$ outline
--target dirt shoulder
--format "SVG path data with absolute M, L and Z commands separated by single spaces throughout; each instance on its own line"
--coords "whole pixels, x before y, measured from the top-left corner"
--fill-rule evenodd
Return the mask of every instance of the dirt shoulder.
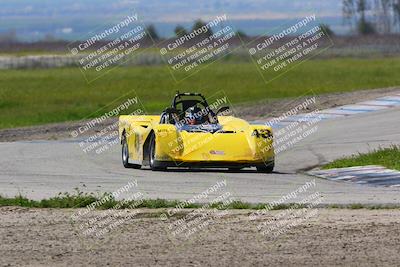
M 169 232 L 168 222 L 160 220 L 156 211 L 143 210 L 99 239 L 85 240 L 71 222 L 71 215 L 77 210 L 45 209 L 30 209 L 14 207 L 2 207 L 0 211 L 0 234 L 2 242 L 0 244 L 0 266 L 107 266 L 274 266 L 395 266 L 399 263 L 400 239 L 400 210 L 366 210 L 318 209 L 315 216 L 292 228 L 276 237 L 261 234 L 257 227 L 258 223 L 270 219 L 282 211 L 274 211 L 260 217 L 255 221 L 250 221 L 248 214 L 252 211 L 230 211 L 188 238 L 174 239 Z M 130 214 L 137 210 L 123 211 Z M 94 211 L 94 215 L 102 211 Z
M 7 129 L 0 130 L 0 142 L 26 141 L 33 140 L 52 140 L 73 138 L 73 132 L 86 125 L 89 120 L 84 121 L 57 123 L 38 126 Z M 309 98 L 311 96 L 304 96 L 306 97 L 291 98 L 275 100 L 265 100 L 254 103 L 248 104 L 235 105 L 234 109 L 237 116 L 247 120 L 261 120 L 272 117 L 279 116 Z M 316 105 L 310 105 L 309 110 L 321 109 L 325 109 L 348 104 L 352 104 L 363 101 L 370 100 L 380 97 L 394 94 L 400 92 L 400 87 L 367 90 L 360 90 L 352 92 L 342 93 L 326 94 L 318 95 L 316 101 Z M 112 125 L 117 123 L 117 118 L 113 118 L 95 126 L 86 131 L 83 135 L 79 135 L 80 138 L 93 135 Z M 303 112 L 307 112 L 308 110 L 303 110 Z

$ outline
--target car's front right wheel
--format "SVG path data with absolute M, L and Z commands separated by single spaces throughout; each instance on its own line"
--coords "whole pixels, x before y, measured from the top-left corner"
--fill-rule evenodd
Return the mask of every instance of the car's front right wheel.
M 256 166 L 258 172 L 265 173 L 272 173 L 274 169 L 274 161 L 270 162 L 266 162 L 263 164 Z
M 153 171 L 165 171 L 166 169 L 166 167 L 160 166 L 161 164 L 155 159 L 156 151 L 156 141 L 155 136 L 153 133 L 150 138 L 150 143 L 149 156 L 150 166 Z

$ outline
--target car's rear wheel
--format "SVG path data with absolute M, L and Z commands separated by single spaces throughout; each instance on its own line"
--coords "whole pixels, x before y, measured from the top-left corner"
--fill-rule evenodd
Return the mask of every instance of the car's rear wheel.
M 265 173 L 272 173 L 274 169 L 274 161 L 270 162 L 267 162 L 261 165 L 256 166 L 258 172 Z
M 140 169 L 141 167 L 141 165 L 137 164 L 133 164 L 129 163 L 129 149 L 127 141 L 125 136 L 123 136 L 122 141 L 122 162 L 124 167 L 127 168 Z
M 153 171 L 165 171 L 166 169 L 167 168 L 160 165 L 162 164 L 155 159 L 156 151 L 156 143 L 155 136 L 153 133 L 150 138 L 150 142 L 149 157 L 149 162 L 150 166 Z

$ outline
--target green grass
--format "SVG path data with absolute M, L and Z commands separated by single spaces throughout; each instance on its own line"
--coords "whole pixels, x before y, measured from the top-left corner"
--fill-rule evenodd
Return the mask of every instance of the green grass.
M 23 196 L 18 196 L 10 198 L 0 196 L 0 206 L 16 206 L 32 208 L 83 208 L 95 202 L 100 200 L 107 195 L 110 196 L 107 192 L 102 195 L 95 195 L 91 193 L 86 193 L 78 192 L 73 194 L 65 193 L 60 193 L 58 196 L 47 199 L 39 200 L 31 200 Z M 109 200 L 105 201 L 102 205 L 96 206 L 97 209 L 111 209 L 117 205 L 121 209 L 133 207 L 140 208 L 158 209 L 161 208 L 176 208 L 181 202 L 177 200 L 153 199 L 144 199 L 138 202 L 132 201 L 116 201 L 113 197 L 109 197 Z M 252 204 L 239 201 L 233 201 L 228 205 L 224 205 L 220 202 L 212 204 L 209 208 L 228 209 L 249 209 L 258 210 L 266 208 L 268 204 Z M 303 208 L 303 206 L 292 203 L 276 205 L 272 210 L 278 210 L 292 208 Z M 191 203 L 193 204 L 188 204 L 183 208 L 188 209 L 197 209 L 203 207 L 203 204 L 197 203 Z
M 266 84 L 261 77 L 253 63 L 215 63 L 179 83 L 175 82 L 166 66 L 136 67 L 117 68 L 91 83 L 87 83 L 79 69 L 75 68 L 42 69 L 32 70 L 0 70 L 0 128 L 8 128 L 84 119 L 89 115 L 96 116 L 93 112 L 128 92 L 134 89 L 149 113 L 158 113 L 169 104 L 176 90 L 185 91 L 199 91 L 209 96 L 220 90 L 224 90 L 230 101 L 234 104 L 265 99 L 302 96 L 314 92 L 318 94 L 334 92 L 339 92 L 395 86 L 400 84 L 400 58 L 364 59 L 342 59 L 311 60 L 303 63 L 274 81 Z M 91 77 L 95 74 L 90 72 Z
M 41 50 L 40 49 L 36 50 L 32 50 L 16 51 L 10 51 L 4 52 L 6 51 L 0 51 L 0 56 L 12 56 L 17 57 L 30 56 L 35 55 L 33 56 L 48 55 L 71 55 L 67 50 L 63 51 L 53 51 L 49 52 L 49 51 L 45 49 Z
M 369 153 L 355 155 L 341 159 L 336 160 L 328 164 L 323 167 L 324 169 L 339 168 L 358 166 L 373 165 L 380 165 L 386 167 L 390 169 L 400 170 L 400 146 L 395 146 L 395 145 L 388 148 L 381 148 L 373 151 Z
M 74 194 L 61 193 L 57 196 L 52 198 L 40 200 L 31 200 L 23 196 L 19 196 L 10 198 L 4 197 L 0 195 L 0 207 L 5 206 L 16 206 L 30 208 L 84 208 L 93 203 L 102 199 L 107 193 L 95 196 L 94 194 L 78 192 Z M 108 201 L 106 201 L 101 205 L 95 208 L 100 210 L 111 209 L 125 209 L 127 208 L 132 209 L 132 207 L 137 208 L 159 209 L 162 208 L 176 208 L 181 202 L 177 200 L 153 199 L 145 199 L 139 202 L 131 201 L 118 201 L 110 197 Z M 222 203 L 215 203 L 209 207 L 209 209 L 213 208 L 228 210 L 262 210 L 270 206 L 267 204 L 253 204 L 240 201 L 232 201 L 229 205 L 225 205 Z M 334 204 L 321 206 L 322 207 L 336 209 L 396 209 L 400 208 L 400 205 L 366 205 L 355 203 L 356 204 L 342 205 L 338 205 Z M 271 210 L 300 209 L 308 207 L 303 204 L 287 203 L 274 206 Z M 194 203 L 184 207 L 184 209 L 196 209 L 201 208 L 204 206 L 198 203 Z

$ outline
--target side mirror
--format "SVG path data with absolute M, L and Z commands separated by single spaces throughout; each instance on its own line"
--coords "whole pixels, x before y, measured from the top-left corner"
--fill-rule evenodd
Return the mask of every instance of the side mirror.
M 227 106 L 225 106 L 220 108 L 219 108 L 217 112 L 216 111 L 216 115 L 221 114 L 219 113 L 223 113 L 230 110 L 231 109 Z

